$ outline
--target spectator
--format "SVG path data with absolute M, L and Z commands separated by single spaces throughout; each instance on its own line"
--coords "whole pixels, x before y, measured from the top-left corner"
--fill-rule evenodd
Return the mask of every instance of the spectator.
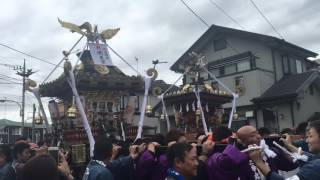
M 54 158 L 49 155 L 45 154 L 41 155 L 39 155 L 32 158 L 26 163 L 22 171 L 22 176 L 23 180 L 72 180 L 73 178 L 69 167 L 64 158 L 62 154 L 60 154 L 60 162 L 58 167 L 57 163 Z
M 301 139 L 294 142 L 293 141 L 293 145 L 298 146 L 296 147 L 301 147 L 304 152 L 309 152 L 308 143 L 307 145 L 306 138 L 306 131 L 308 124 L 308 122 L 303 122 L 299 124 L 298 123 L 298 127 L 297 125 L 295 132 L 296 130 L 296 135 L 300 135 L 301 137 Z
M 154 143 L 148 143 L 147 148 L 142 154 L 139 158 L 137 163 L 136 170 L 136 175 L 139 180 L 161 180 L 165 179 L 167 172 L 168 167 L 167 163 L 167 159 L 165 154 L 163 154 L 158 157 L 156 157 L 155 152 L 155 145 L 161 143 L 162 142 L 157 142 L 156 144 Z M 176 142 L 185 142 L 187 141 L 185 135 L 185 133 L 178 129 L 172 129 L 167 133 L 166 138 L 166 142 L 168 146 L 169 146 Z
M 293 135 L 295 133 L 293 129 L 289 128 L 285 128 L 281 130 L 280 135 L 286 135 L 284 134 Z
M 320 120 L 316 121 L 310 122 L 309 127 L 307 131 L 307 141 L 309 150 L 312 154 L 305 152 L 303 153 L 308 157 L 307 162 L 300 163 L 301 166 L 299 172 L 295 175 L 286 179 L 299 180 L 320 180 L 320 175 L 319 171 L 320 167 L 320 161 L 319 157 L 320 153 Z M 261 172 L 266 176 L 268 180 L 285 180 L 285 178 L 272 171 L 263 161 L 260 150 L 256 150 L 250 153 L 250 157 L 254 162 Z M 289 139 L 290 138 L 288 135 L 287 139 L 282 139 L 287 149 L 293 153 L 297 153 L 299 149 L 292 145 Z
M 22 169 L 27 161 L 29 160 L 31 156 L 30 145 L 24 142 L 20 142 L 15 145 L 13 149 L 13 154 L 14 160 L 6 175 L 5 179 L 8 180 L 20 180 L 21 178 L 21 173 Z
M 113 147 L 112 142 L 108 139 L 103 138 L 95 142 L 94 149 L 94 156 L 88 165 L 82 180 L 112 180 L 114 179 L 110 171 L 106 168 L 106 164 L 110 159 L 112 157 L 112 153 Z
M 189 144 L 183 143 L 176 143 L 169 147 L 167 153 L 167 157 L 169 168 L 167 172 L 167 180 L 172 180 L 189 179 L 192 177 L 197 175 L 197 170 L 198 164 L 196 148 L 193 146 Z
M 262 127 L 258 129 L 258 132 L 262 138 L 266 138 L 270 136 L 271 133 L 269 129 L 265 127 Z
M 10 165 L 11 158 L 11 154 L 10 156 L 11 152 L 10 147 L 7 145 L 2 144 L 1 146 L 0 144 L 0 180 L 2 180 L 9 169 L 11 164 Z

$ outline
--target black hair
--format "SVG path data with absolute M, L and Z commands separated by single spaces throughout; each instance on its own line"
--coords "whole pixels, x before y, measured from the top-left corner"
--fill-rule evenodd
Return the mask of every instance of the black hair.
M 265 127 L 262 127 L 258 129 L 259 134 L 263 137 L 263 136 L 268 135 L 272 134 L 271 133 L 269 129 Z
M 308 128 L 311 129 L 309 128 L 314 128 L 320 137 L 320 120 L 314 120 L 316 121 L 311 121 L 309 124 Z
M 44 180 L 42 179 L 51 180 L 58 180 L 59 176 L 59 172 L 57 167 L 57 163 L 54 158 L 49 155 L 40 155 L 32 158 L 27 162 L 23 168 L 22 173 L 22 179 L 25 180 Z
M 185 136 L 185 133 L 182 131 L 178 129 L 171 129 L 167 134 L 166 139 L 166 143 L 169 143 L 173 141 L 178 141 L 180 137 Z
M 167 156 L 168 164 L 168 166 L 172 168 L 174 166 L 174 162 L 176 159 L 182 161 L 183 163 L 186 155 L 186 152 L 190 152 L 193 146 L 187 143 L 176 143 L 174 144 L 168 148 L 166 156 Z
M 231 136 L 232 136 L 232 131 L 228 128 L 224 126 L 220 126 L 220 127 L 215 128 L 213 132 L 212 132 L 214 140 L 215 141 L 222 141 L 222 140 Z
M 152 139 L 153 141 L 158 143 L 163 146 L 165 145 L 165 138 L 163 134 L 156 134 L 156 135 L 152 137 Z
M 14 146 L 13 151 L 13 155 L 14 159 L 17 159 L 18 158 L 18 154 L 20 154 L 26 149 L 30 149 L 30 145 L 26 143 L 22 143 L 24 142 L 20 143 L 19 143 Z
M 11 154 L 11 150 L 9 146 L 5 144 L 1 144 L 0 147 L 0 154 L 3 154 L 6 158 L 6 162 L 10 162 L 12 159 Z
M 94 159 L 103 161 L 104 160 L 107 158 L 112 156 L 112 151 L 113 147 L 112 142 L 110 139 L 105 138 L 101 138 L 96 141 L 94 147 Z
M 297 135 L 305 135 L 308 124 L 308 122 L 301 122 L 301 124 L 300 122 L 296 128 L 296 130 L 295 130 Z

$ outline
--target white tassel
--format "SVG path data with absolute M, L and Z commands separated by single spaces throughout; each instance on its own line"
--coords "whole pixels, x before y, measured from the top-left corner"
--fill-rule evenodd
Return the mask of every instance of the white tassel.
M 186 107 L 186 112 L 189 112 L 189 104 L 187 102 Z
M 274 158 L 278 155 L 273 151 L 272 151 L 266 143 L 264 139 L 263 138 L 260 142 L 260 146 L 262 151 L 265 153 L 268 158 Z
M 206 112 L 209 112 L 209 108 L 207 103 L 206 105 L 205 109 L 206 107 Z
M 196 111 L 195 104 L 195 102 L 193 100 L 192 106 L 192 110 L 195 111 Z
M 180 105 L 179 113 L 180 112 L 182 112 L 182 105 Z

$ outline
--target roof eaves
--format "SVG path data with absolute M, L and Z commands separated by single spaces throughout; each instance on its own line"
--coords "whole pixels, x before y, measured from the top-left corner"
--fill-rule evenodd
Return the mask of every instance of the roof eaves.
M 289 94 L 276 96 L 266 97 L 259 97 L 251 99 L 251 103 L 252 102 L 256 104 L 263 104 L 267 102 L 276 102 L 285 100 L 287 101 L 294 100 L 296 98 L 298 94 L 296 93 L 293 93 Z
M 302 90 L 305 89 L 306 86 L 311 84 L 315 79 L 319 77 L 319 73 L 316 71 L 312 71 L 314 72 L 310 75 L 309 76 L 301 85 L 300 87 L 296 89 L 296 93 L 298 93 Z

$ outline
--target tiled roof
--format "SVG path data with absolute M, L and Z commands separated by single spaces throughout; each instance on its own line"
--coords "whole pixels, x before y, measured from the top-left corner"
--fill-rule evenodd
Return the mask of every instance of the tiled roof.
M 318 72 L 316 71 L 309 71 L 307 72 L 293 75 L 285 76 L 279 81 L 274 84 L 259 97 L 252 100 L 253 102 L 258 103 L 264 101 L 275 100 L 283 98 L 295 98 L 300 90 L 308 81 L 313 79 L 314 77 L 318 76 Z
M 306 58 L 309 57 L 316 57 L 318 54 L 309 50 L 303 48 L 288 42 L 283 39 L 281 39 L 271 36 L 245 31 L 232 28 L 224 27 L 223 26 L 211 25 L 203 35 L 201 35 L 199 39 L 193 44 L 191 46 L 170 68 L 172 70 L 176 72 L 180 72 L 184 71 L 180 69 L 177 66 L 185 60 L 189 58 L 189 53 L 193 51 L 194 52 L 199 53 L 202 49 L 205 46 L 216 36 L 220 34 L 230 34 L 238 37 L 242 37 L 248 39 L 252 39 L 258 41 L 267 45 L 268 46 L 280 49 L 285 49 L 285 50 L 297 53 Z M 238 53 L 242 53 L 244 52 L 240 52 Z

